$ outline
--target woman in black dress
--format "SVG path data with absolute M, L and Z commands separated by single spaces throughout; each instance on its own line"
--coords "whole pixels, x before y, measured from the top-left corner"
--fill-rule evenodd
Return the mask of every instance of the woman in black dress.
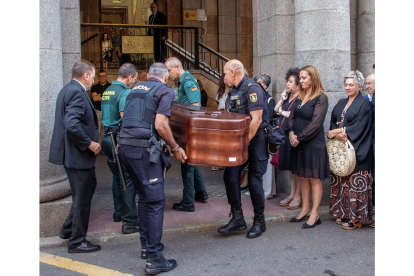
M 290 159 L 292 147 L 288 138 L 288 128 L 289 116 L 292 110 L 298 102 L 297 97 L 299 93 L 299 75 L 300 69 L 296 67 L 297 68 L 291 68 L 286 72 L 285 79 L 287 81 L 287 85 L 285 89 L 282 93 L 281 98 L 275 108 L 278 115 L 280 115 L 280 127 L 285 132 L 286 138 L 279 149 L 279 171 L 283 171 L 290 170 Z M 289 173 L 291 188 L 290 195 L 281 201 L 279 205 L 292 210 L 300 208 L 302 204 L 300 188 L 300 178 L 290 172 Z
M 330 209 L 329 213 L 337 218 L 337 223 L 341 224 L 344 229 L 352 230 L 372 220 L 372 185 L 373 179 L 371 174 L 372 166 L 372 140 L 373 136 L 372 127 L 372 108 L 369 101 L 360 94 L 364 81 L 363 75 L 358 71 L 350 71 L 345 77 L 345 90 L 348 97 L 339 101 L 333 109 L 331 117 L 330 130 L 327 135 L 330 139 L 336 138 L 345 141 L 348 139 L 354 147 L 356 156 L 356 166 L 354 171 L 348 176 L 343 177 L 331 174 L 331 182 Z
M 300 182 L 302 198 L 302 209 L 300 213 L 297 217 L 290 220 L 292 222 L 300 222 L 307 218 L 307 222 L 303 224 L 302 229 L 311 228 L 322 223 L 319 217 L 318 211 L 322 197 L 322 181 L 330 176 L 328 153 L 326 148 L 323 124 L 325 119 L 328 108 L 328 98 L 323 88 L 318 71 L 314 66 L 308 65 L 300 69 L 300 82 L 298 98 L 301 102 L 293 108 L 289 118 L 289 139 L 292 146 L 291 159 L 291 172 L 300 178 Z M 312 210 L 310 207 L 310 193 L 312 190 Z

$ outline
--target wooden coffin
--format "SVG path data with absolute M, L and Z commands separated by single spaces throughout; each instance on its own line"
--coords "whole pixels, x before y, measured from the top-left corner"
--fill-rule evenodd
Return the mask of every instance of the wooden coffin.
M 190 165 L 203 166 L 233 166 L 240 165 L 246 162 L 248 158 L 248 137 L 250 121 L 250 116 L 222 111 L 174 102 L 169 123 L 174 137 L 176 141 L 185 151 L 187 155 L 187 161 Z

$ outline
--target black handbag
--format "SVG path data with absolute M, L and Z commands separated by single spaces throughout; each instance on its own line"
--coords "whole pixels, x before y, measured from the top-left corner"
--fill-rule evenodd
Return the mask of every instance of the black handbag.
M 112 61 L 112 52 L 111 50 L 107 50 L 103 55 L 103 59 L 107 61 Z
M 270 155 L 275 155 L 279 147 L 283 144 L 285 138 L 285 134 L 279 126 L 279 117 L 276 117 L 271 120 L 269 124 L 265 129 L 268 141 L 268 151 Z

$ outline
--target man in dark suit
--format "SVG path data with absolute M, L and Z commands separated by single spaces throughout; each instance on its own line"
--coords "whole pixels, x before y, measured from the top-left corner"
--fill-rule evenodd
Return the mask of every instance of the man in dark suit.
M 49 162 L 59 165 L 63 165 L 67 174 L 72 194 L 72 198 L 73 202 L 68 216 L 61 229 L 59 237 L 63 239 L 69 239 L 68 244 L 68 253 L 84 253 L 97 251 L 102 248 L 98 245 L 94 245 L 85 239 L 88 227 L 91 203 L 92 197 L 96 187 L 95 166 L 96 156 L 102 148 L 98 142 L 98 122 L 94 107 L 86 91 L 91 88 L 94 81 L 95 73 L 95 66 L 87 60 L 80 60 L 72 67 L 72 78 L 71 82 L 62 88 L 58 95 L 56 102 L 55 120 L 50 149 Z
M 153 29 L 149 28 L 148 31 L 148 35 L 153 35 L 154 40 L 154 56 L 155 62 L 164 62 L 164 57 L 165 41 L 167 34 L 167 30 L 165 29 Z M 157 5 L 153 2 L 150 6 L 150 8 L 152 13 L 149 18 L 149 24 L 152 25 L 167 25 L 167 19 L 164 13 L 161 12 L 157 10 Z

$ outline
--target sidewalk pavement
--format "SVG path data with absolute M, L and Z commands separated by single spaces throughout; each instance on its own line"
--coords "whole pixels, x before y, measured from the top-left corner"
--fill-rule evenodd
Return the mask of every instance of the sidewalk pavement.
M 175 211 L 172 207 L 173 203 L 181 201 L 182 197 L 182 183 L 180 165 L 178 161 L 172 158 L 173 165 L 166 175 L 165 186 L 165 193 L 166 201 L 164 217 L 164 232 L 180 232 L 185 233 L 207 231 L 217 231 L 218 227 L 225 225 L 229 220 L 230 207 L 227 200 L 223 178 L 223 170 L 213 171 L 208 167 L 200 167 L 204 179 L 205 185 L 209 198 L 206 202 L 195 202 L 195 212 L 183 212 Z M 112 186 L 112 175 L 106 163 L 106 157 L 100 154 L 97 159 L 96 166 L 97 187 L 92 202 L 88 233 L 87 239 L 98 243 L 106 242 L 109 239 L 116 239 L 128 236 L 136 235 L 138 240 L 139 233 L 125 235 L 121 231 L 122 222 L 114 222 L 112 217 L 113 211 Z M 288 221 L 290 218 L 295 217 L 299 214 L 300 209 L 292 210 L 279 206 L 280 201 L 288 195 L 285 194 L 278 194 L 273 198 L 265 201 L 265 218 L 267 223 Z M 249 196 L 246 196 L 244 191 L 242 191 L 242 203 L 244 216 L 247 223 L 251 226 L 253 214 L 253 207 Z M 67 246 L 67 241 L 63 240 L 57 237 L 40 238 L 40 248 L 63 246 Z M 327 206 L 321 206 L 320 211 L 321 217 L 327 217 L 329 210 Z

